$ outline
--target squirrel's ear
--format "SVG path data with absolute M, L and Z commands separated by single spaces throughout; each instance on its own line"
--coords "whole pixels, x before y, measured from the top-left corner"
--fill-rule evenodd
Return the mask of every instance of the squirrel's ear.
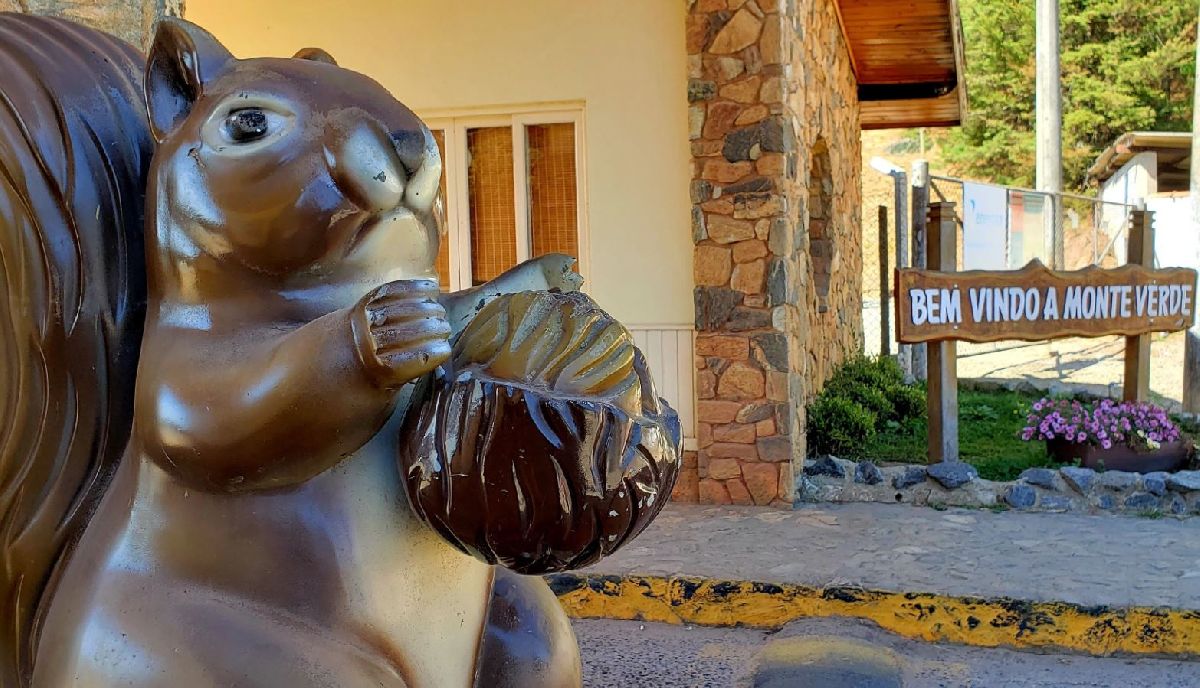
M 337 66 L 337 62 L 329 53 L 322 49 L 310 47 L 308 48 L 303 48 L 294 55 L 294 58 L 320 62 L 332 65 Z
M 203 94 L 205 85 L 221 71 L 225 65 L 234 59 L 231 53 L 205 30 L 185 20 L 170 18 L 159 22 L 148 56 L 144 83 L 149 120 L 154 137 L 160 143 L 186 118 L 196 100 Z

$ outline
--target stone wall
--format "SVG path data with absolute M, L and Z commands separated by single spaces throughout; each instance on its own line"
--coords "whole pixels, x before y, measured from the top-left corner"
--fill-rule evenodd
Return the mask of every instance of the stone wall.
M 804 407 L 838 362 L 858 350 L 861 340 L 861 252 L 859 240 L 860 162 L 856 84 L 832 0 L 688 0 L 688 27 L 690 131 L 693 158 L 692 219 L 695 250 L 698 415 L 696 475 L 685 473 L 681 481 L 697 481 L 697 496 L 701 502 L 791 506 L 794 477 L 804 458 Z
M 154 23 L 163 16 L 182 16 L 184 0 L 0 0 L 0 11 L 13 11 L 66 18 L 113 34 L 143 49 L 147 49 L 152 38 Z
M 880 467 L 869 461 L 854 462 L 834 457 L 822 457 L 806 464 L 798 481 L 797 501 L 819 503 L 877 502 L 942 507 L 996 508 L 1029 511 L 1087 513 L 1122 513 L 1149 516 L 1200 516 L 1200 470 L 1141 473 L 1118 471 L 1097 472 L 1087 468 L 1068 466 L 1057 468 L 1034 467 L 1024 470 L 1015 481 L 1004 482 L 981 479 L 974 468 L 962 462 L 939 463 L 930 465 L 894 465 Z

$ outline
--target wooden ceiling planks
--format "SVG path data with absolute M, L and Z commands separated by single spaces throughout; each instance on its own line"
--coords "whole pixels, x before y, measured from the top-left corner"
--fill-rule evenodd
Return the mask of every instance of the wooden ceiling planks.
M 960 123 L 961 111 L 957 91 L 935 98 L 895 100 L 860 101 L 860 124 L 862 129 L 885 129 L 921 126 L 933 127 L 956 126 Z
M 923 126 L 953 126 L 960 123 L 965 112 L 965 94 L 961 80 L 962 50 L 956 0 L 836 0 L 843 29 L 852 57 L 859 86 L 873 87 L 864 90 L 865 98 L 861 104 L 863 129 Z M 954 85 L 950 93 L 935 95 L 938 91 L 930 90 L 930 97 L 912 97 L 911 89 L 898 91 L 898 95 L 888 98 L 886 89 L 879 85 Z

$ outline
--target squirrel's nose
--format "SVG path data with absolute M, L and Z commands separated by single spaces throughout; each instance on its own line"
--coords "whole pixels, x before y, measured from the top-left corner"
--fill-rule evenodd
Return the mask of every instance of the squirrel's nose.
M 332 156 L 331 167 L 336 182 L 358 207 L 371 212 L 383 212 L 397 208 L 405 199 L 405 190 L 408 178 L 401 160 L 389 137 L 377 128 L 364 123 L 349 130 Z
M 401 161 L 409 177 L 405 194 L 405 200 L 408 206 L 415 211 L 426 213 L 430 211 L 439 190 L 442 164 L 438 148 L 430 130 L 422 124 L 416 129 L 408 129 L 392 132 L 390 136 Z

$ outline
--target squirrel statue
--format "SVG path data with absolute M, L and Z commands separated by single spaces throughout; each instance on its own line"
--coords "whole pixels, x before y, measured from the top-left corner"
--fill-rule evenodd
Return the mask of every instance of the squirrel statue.
M 311 48 L 291 58 L 236 59 L 208 32 L 183 20 L 162 20 L 147 55 L 103 33 L 57 19 L 0 12 L 0 353 L 5 424 L 0 428 L 0 685 L 136 687 L 575 686 L 581 683 L 578 649 L 562 608 L 539 573 L 585 566 L 637 535 L 656 515 L 673 486 L 681 452 L 679 418 L 656 395 L 644 359 L 625 330 L 581 293 L 571 259 L 546 255 L 468 291 L 442 295 L 433 277 L 440 230 L 440 157 L 430 129 L 377 83 Z

